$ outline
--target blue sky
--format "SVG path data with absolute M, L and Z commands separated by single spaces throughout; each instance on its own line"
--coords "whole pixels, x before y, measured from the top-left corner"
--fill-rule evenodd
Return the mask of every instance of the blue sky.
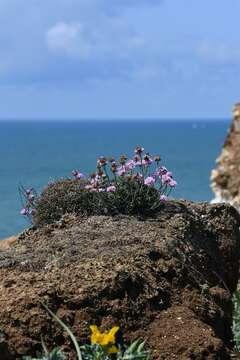
M 126 118 L 222 118 L 230 116 L 232 105 L 240 99 L 240 32 L 238 28 L 240 9 L 240 0 L 47 0 L 0 0 L 0 118 L 45 119 Z

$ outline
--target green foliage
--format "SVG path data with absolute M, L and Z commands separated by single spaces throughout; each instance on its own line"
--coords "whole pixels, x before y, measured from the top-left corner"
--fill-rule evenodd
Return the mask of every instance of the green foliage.
M 52 223 L 59 220 L 65 213 L 80 215 L 114 215 L 119 214 L 148 216 L 158 212 L 168 198 L 172 190 L 176 187 L 177 183 L 174 179 L 172 173 L 164 166 L 160 166 L 161 156 L 152 157 L 149 153 L 144 152 L 144 148 L 137 146 L 134 152 L 133 158 L 127 158 L 123 153 L 118 161 L 113 158 L 100 157 L 97 161 L 95 172 L 87 177 L 78 170 L 73 170 L 72 174 L 75 179 L 65 179 L 59 180 L 50 184 L 45 188 L 40 197 L 38 197 L 34 189 L 25 189 L 21 184 L 19 189 L 22 205 L 21 215 L 25 216 L 36 226 Z
M 85 214 L 90 210 L 92 201 L 92 194 L 88 194 L 82 187 L 82 181 L 77 180 L 73 179 L 62 179 L 48 185 L 43 191 L 40 197 L 37 199 L 36 206 L 37 211 L 33 219 L 34 224 L 39 225 L 48 224 L 58 220 L 62 217 L 61 216 L 67 213 L 80 213 L 80 208 Z
M 233 298 L 233 322 L 232 329 L 234 338 L 235 346 L 235 350 L 238 352 L 240 352 L 240 290 L 237 290 L 234 295 Z
M 115 353 L 110 353 L 109 350 L 111 347 L 111 343 L 108 347 L 97 344 L 86 345 L 80 346 L 78 343 L 76 338 L 69 327 L 58 318 L 46 305 L 42 304 L 44 307 L 50 314 L 57 323 L 62 326 L 64 330 L 68 333 L 74 345 L 78 360 L 137 360 L 150 360 L 150 352 L 144 349 L 145 343 L 138 340 L 134 342 L 128 347 L 121 348 Z M 39 358 L 35 358 L 28 356 L 23 357 L 23 360 L 65 360 L 67 359 L 61 350 L 55 347 L 50 353 L 47 349 L 43 341 L 42 342 L 42 346 L 45 354 Z
M 136 180 L 127 180 L 120 178 L 117 180 L 116 190 L 114 193 L 110 194 L 109 198 L 108 211 L 111 212 L 111 209 L 115 209 L 115 213 L 119 213 L 133 215 L 151 215 L 160 209 L 163 205 L 159 198 L 159 194 L 157 190 L 153 187 L 149 187 L 145 185 L 141 182 Z
M 98 344 L 95 344 L 91 345 L 87 345 L 81 346 L 81 350 L 82 356 L 84 360 L 110 360 L 113 358 L 109 355 L 111 354 L 107 354 L 106 349 L 100 345 Z
M 135 342 L 131 344 L 128 348 L 124 349 L 120 349 L 116 354 L 107 354 L 106 350 L 101 346 L 97 344 L 91 345 L 86 345 L 81 347 L 82 355 L 84 360 L 109 360 L 114 358 L 117 360 L 150 360 L 150 355 L 149 351 L 144 350 L 144 348 L 145 342 L 141 342 L 141 340 L 136 340 Z
M 77 358 L 78 360 L 82 360 L 82 358 L 80 348 L 78 343 L 75 337 L 69 327 L 56 316 L 46 305 L 42 304 L 44 307 L 50 314 L 56 322 L 58 322 L 59 325 L 63 327 L 63 329 L 67 332 L 71 339 L 73 343 L 77 354 Z
M 145 342 L 142 342 L 141 340 L 137 340 L 131 344 L 126 350 L 117 354 L 117 360 L 149 360 L 150 358 L 150 352 L 145 350 L 144 351 Z
M 51 183 L 43 192 L 36 203 L 36 214 L 33 219 L 35 225 L 42 225 L 51 223 L 59 220 L 63 214 L 70 213 L 80 215 L 114 215 L 119 214 L 138 215 L 149 216 L 160 210 L 164 203 L 159 200 L 159 192 L 153 187 L 148 187 L 139 181 L 130 179 L 118 178 L 116 182 L 116 190 L 114 193 L 110 192 L 91 192 L 84 190 L 84 180 L 69 179 L 59 180 L 55 183 Z
M 67 359 L 60 349 L 56 348 L 49 353 L 50 352 L 46 352 L 44 353 L 46 354 L 39 358 L 32 358 L 31 356 L 27 356 L 23 357 L 23 360 L 67 360 Z

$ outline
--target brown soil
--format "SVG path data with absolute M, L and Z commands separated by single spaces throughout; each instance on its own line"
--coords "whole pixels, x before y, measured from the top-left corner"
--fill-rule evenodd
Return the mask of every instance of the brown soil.
M 239 232 L 240 216 L 233 208 L 227 205 L 195 204 L 181 201 L 167 203 L 164 209 L 156 218 L 144 219 L 126 216 L 77 218 L 72 216 L 66 216 L 57 223 L 36 230 L 32 229 L 20 235 L 16 246 L 0 254 L 0 276 L 1 282 L 0 305 L 0 327 L 2 334 L 0 338 L 0 360 L 20 359 L 22 355 L 34 353 L 41 348 L 40 341 L 41 333 L 49 348 L 59 344 L 66 350 L 70 359 L 75 359 L 70 341 L 66 333 L 49 317 L 41 306 L 41 302 L 45 303 L 72 328 L 80 342 L 89 340 L 89 324 L 98 324 L 104 329 L 117 324 L 121 327 L 120 342 L 143 337 L 152 351 L 155 359 L 230 359 L 231 339 L 231 293 L 235 290 L 238 278 L 240 247 L 240 236 Z

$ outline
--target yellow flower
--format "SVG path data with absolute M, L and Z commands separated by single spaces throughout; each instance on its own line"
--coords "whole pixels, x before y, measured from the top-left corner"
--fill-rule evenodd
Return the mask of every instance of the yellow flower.
M 114 345 L 115 343 L 116 342 L 115 335 L 119 329 L 120 328 L 116 326 L 114 327 L 108 332 L 101 333 L 96 325 L 91 325 L 90 328 L 92 332 L 91 337 L 91 344 L 98 344 L 102 346 L 104 346 L 113 345 L 108 350 L 109 353 L 114 353 L 118 352 L 118 350 L 116 346 Z
M 116 353 L 120 350 L 114 345 L 112 346 L 108 349 L 108 353 L 111 354 L 112 354 Z

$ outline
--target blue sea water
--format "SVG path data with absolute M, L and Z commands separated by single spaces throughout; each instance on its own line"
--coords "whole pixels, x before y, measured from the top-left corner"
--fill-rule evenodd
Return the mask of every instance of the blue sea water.
M 75 122 L 71 121 L 33 122 L 0 122 L 0 239 L 17 233 L 29 225 L 19 214 L 21 207 L 18 191 L 18 184 L 22 183 L 27 187 L 33 187 L 39 191 L 51 180 L 71 176 L 72 169 L 79 169 L 83 172 L 88 173 L 94 170 L 97 157 L 102 155 L 111 156 L 119 156 L 122 152 L 131 155 L 136 145 L 141 145 L 152 154 L 160 154 L 162 158 L 162 163 L 172 171 L 179 185 L 172 195 L 176 198 L 184 198 L 199 201 L 209 201 L 213 196 L 210 187 L 210 173 L 215 164 L 215 159 L 219 154 L 231 120 L 211 121 L 202 120 L 194 121 L 165 121 L 89 121 Z

